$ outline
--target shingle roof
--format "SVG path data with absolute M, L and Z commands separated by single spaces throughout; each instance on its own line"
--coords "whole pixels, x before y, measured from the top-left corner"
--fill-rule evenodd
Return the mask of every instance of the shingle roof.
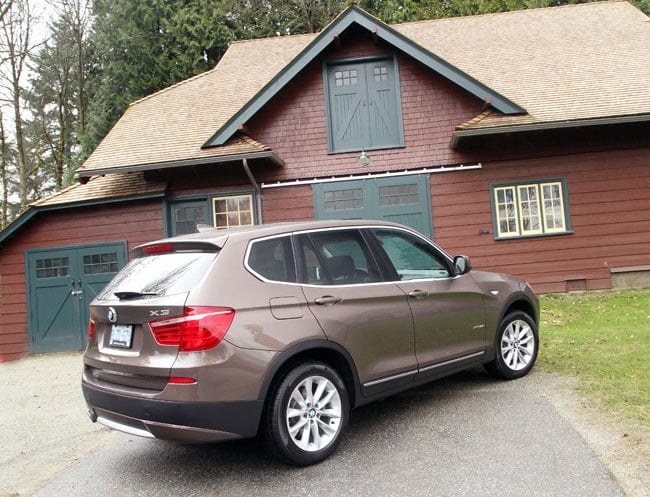
M 505 126 L 536 125 L 623 116 L 642 116 L 650 120 L 650 50 L 650 19 L 626 2 L 610 1 L 478 16 L 445 19 L 393 25 L 394 30 L 512 101 L 528 113 L 517 115 L 506 115 L 496 112 L 487 113 L 466 123 L 458 123 L 460 130 L 486 130 Z M 202 148 L 203 144 L 249 102 L 319 35 L 314 34 L 237 42 L 231 46 L 215 69 L 166 89 L 132 104 L 116 125 L 78 172 L 83 177 L 102 171 L 139 169 L 143 166 L 269 152 L 268 148 L 247 138 L 235 137 L 222 146 Z
M 422 45 L 524 107 L 529 115 L 504 117 L 494 114 L 472 125 L 483 127 L 597 118 L 650 113 L 650 19 L 627 2 L 615 1 L 511 12 L 498 14 L 436 20 L 392 26 L 399 32 L 415 39 Z
M 233 139 L 223 146 L 206 149 L 201 148 L 205 141 L 292 59 L 314 36 L 292 36 L 233 43 L 215 68 L 193 78 L 184 81 L 133 103 L 106 137 L 79 170 L 80 175 L 95 174 L 104 168 L 142 164 L 161 164 L 192 159 L 204 159 L 226 157 L 236 154 L 250 154 L 268 151 L 267 147 L 246 137 Z
M 88 204 L 95 205 L 106 202 L 116 202 L 128 200 L 153 198 L 163 196 L 167 187 L 167 180 L 145 180 L 143 172 L 134 172 L 132 173 L 118 173 L 107 176 L 94 176 L 84 183 L 78 183 L 68 187 L 54 194 L 31 203 L 28 209 L 22 212 L 20 216 L 11 222 L 4 230 L 0 231 L 0 245 L 22 227 L 41 210 L 56 210 Z
M 121 173 L 108 176 L 94 176 L 82 184 L 75 184 L 47 197 L 38 200 L 32 203 L 29 207 L 50 207 L 81 202 L 91 202 L 96 203 L 101 200 L 139 197 L 146 197 L 157 194 L 161 194 L 165 191 L 167 184 L 166 180 L 145 180 L 143 172 L 135 173 Z

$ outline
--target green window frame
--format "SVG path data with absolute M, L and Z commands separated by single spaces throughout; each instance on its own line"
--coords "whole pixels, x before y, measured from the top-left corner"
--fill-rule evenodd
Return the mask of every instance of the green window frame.
M 572 233 L 571 229 L 567 191 L 565 179 L 561 178 L 491 185 L 492 208 L 495 239 L 507 239 Z
M 199 224 L 210 225 L 220 229 L 225 229 L 240 226 L 256 225 L 258 217 L 256 197 L 254 192 L 246 191 L 240 191 L 207 195 L 198 195 L 182 197 L 177 197 L 167 200 L 164 207 L 165 215 L 165 236 L 173 236 L 196 232 Z

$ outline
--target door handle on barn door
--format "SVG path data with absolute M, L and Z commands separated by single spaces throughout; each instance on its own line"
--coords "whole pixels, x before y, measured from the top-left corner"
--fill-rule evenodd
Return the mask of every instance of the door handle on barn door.
M 328 295 L 318 298 L 315 299 L 315 303 L 319 305 L 330 306 L 332 306 L 339 303 L 343 300 L 342 298 Z
M 72 285 L 72 289 L 70 293 L 71 296 L 75 296 L 80 294 L 82 293 L 81 290 L 76 290 L 77 287 L 74 278 L 73 278 L 71 283 Z
M 417 300 L 419 300 L 423 299 L 429 295 L 429 292 L 422 290 L 414 290 L 410 292 L 409 291 L 408 296 Z

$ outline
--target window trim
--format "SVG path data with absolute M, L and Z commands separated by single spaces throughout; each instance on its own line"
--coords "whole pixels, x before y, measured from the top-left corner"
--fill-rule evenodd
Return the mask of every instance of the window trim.
M 431 240 L 428 240 L 419 233 L 394 227 L 384 226 L 366 228 L 367 233 L 372 239 L 373 251 L 377 253 L 389 275 L 385 280 L 395 282 L 435 281 L 448 280 L 457 277 L 454 270 L 454 258 Z M 447 272 L 446 276 L 428 276 L 416 277 L 405 280 L 401 279 L 398 269 L 393 262 L 390 255 L 384 246 L 377 233 L 381 231 L 391 232 L 416 247 L 418 241 L 427 248 L 423 252 L 440 262 Z
M 218 229 L 230 229 L 229 221 L 227 226 L 219 228 L 216 224 L 216 202 L 220 200 L 226 200 L 233 198 L 250 198 L 250 205 L 251 223 L 244 225 L 240 224 L 231 227 L 251 226 L 255 226 L 257 218 L 255 192 L 245 192 L 233 193 L 235 192 L 222 195 L 212 195 L 208 197 L 208 204 L 210 208 L 212 226 Z M 230 213 L 226 210 L 226 216 Z M 238 211 L 236 212 L 240 213 L 243 211 Z
M 322 70 L 324 90 L 324 98 L 326 121 L 328 154 L 334 154 L 384 149 L 401 148 L 405 147 L 404 119 L 402 105 L 400 76 L 398 58 L 396 53 L 382 53 L 375 55 L 324 60 L 322 64 Z M 364 144 L 360 143 L 357 147 L 339 148 L 335 148 L 333 141 L 332 112 L 330 108 L 330 90 L 329 78 L 330 70 L 337 66 L 355 64 L 364 64 L 381 61 L 382 60 L 390 61 L 393 66 L 396 98 L 395 102 L 396 106 L 396 125 L 399 132 L 398 143 L 390 145 Z
M 163 203 L 164 235 L 168 237 L 173 235 L 174 231 L 172 227 L 174 222 L 172 210 L 174 206 L 187 202 L 204 202 L 208 215 L 208 223 L 216 229 L 213 208 L 213 199 L 234 196 L 252 195 L 252 203 L 253 225 L 258 224 L 261 214 L 259 210 L 257 193 L 253 190 L 232 190 L 234 191 L 216 192 L 205 194 L 186 195 L 175 197 L 169 197 L 165 199 Z
M 453 279 L 458 277 L 453 269 L 454 258 L 434 242 L 417 232 L 410 229 L 373 223 L 368 223 L 367 225 L 357 226 L 341 226 L 290 231 L 252 239 L 248 242 L 244 257 L 244 266 L 251 275 L 260 280 L 267 283 L 316 288 L 340 287 L 386 285 L 392 285 L 400 281 L 392 263 L 382 247 L 373 230 L 390 230 L 421 241 L 432 248 L 449 269 L 451 276 L 444 278 L 433 278 L 427 277 L 407 280 L 411 283 L 419 281 L 437 281 Z M 370 258 L 378 271 L 379 280 L 361 283 L 341 283 L 329 281 L 325 284 L 308 283 L 305 271 L 306 265 L 302 252 L 299 248 L 299 237 L 304 236 L 321 262 L 321 256 L 313 245 L 312 235 L 336 231 L 357 231 L 368 252 L 366 256 Z M 249 263 L 252 246 L 256 243 L 287 236 L 291 238 L 292 251 L 296 282 L 272 280 L 258 273 Z
M 490 184 L 490 195 L 494 240 L 505 240 L 573 234 L 571 221 L 566 177 L 554 178 L 536 179 L 499 183 Z M 564 228 L 549 227 L 547 223 L 547 217 L 544 210 L 544 199 L 543 194 L 544 186 L 558 185 L 560 189 L 560 208 L 563 216 Z M 512 232 L 502 232 L 500 223 L 499 210 L 500 205 L 497 198 L 498 191 L 511 190 L 514 194 L 513 202 L 515 210 L 513 219 L 516 224 L 516 230 Z M 522 204 L 522 193 L 527 189 L 536 189 L 537 197 L 534 202 L 539 222 L 538 227 L 526 229 L 523 224 L 524 214 Z
M 248 243 L 244 257 L 244 267 L 254 276 L 262 281 L 269 283 L 284 284 L 294 285 L 299 284 L 299 266 L 296 260 L 296 251 L 294 237 L 292 233 L 283 233 L 275 235 L 253 239 L 251 239 Z M 289 255 L 291 260 L 289 265 L 293 277 L 293 281 L 277 279 L 274 279 L 262 274 L 250 264 L 250 260 L 253 249 L 256 244 L 272 240 L 284 239 L 288 239 L 288 244 L 290 248 L 290 253 Z

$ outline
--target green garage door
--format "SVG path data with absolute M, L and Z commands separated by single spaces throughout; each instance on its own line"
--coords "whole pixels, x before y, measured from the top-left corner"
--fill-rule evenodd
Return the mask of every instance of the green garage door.
M 316 219 L 376 219 L 397 222 L 411 227 L 432 238 L 433 230 L 428 175 L 410 175 L 384 178 L 369 178 L 361 180 L 319 183 L 313 186 Z
M 88 305 L 97 294 L 125 264 L 127 259 L 127 242 L 118 242 L 109 244 L 67 247 L 39 250 L 29 250 L 25 252 L 28 295 L 28 316 L 30 343 L 32 353 L 81 350 L 85 347 L 89 316 Z

